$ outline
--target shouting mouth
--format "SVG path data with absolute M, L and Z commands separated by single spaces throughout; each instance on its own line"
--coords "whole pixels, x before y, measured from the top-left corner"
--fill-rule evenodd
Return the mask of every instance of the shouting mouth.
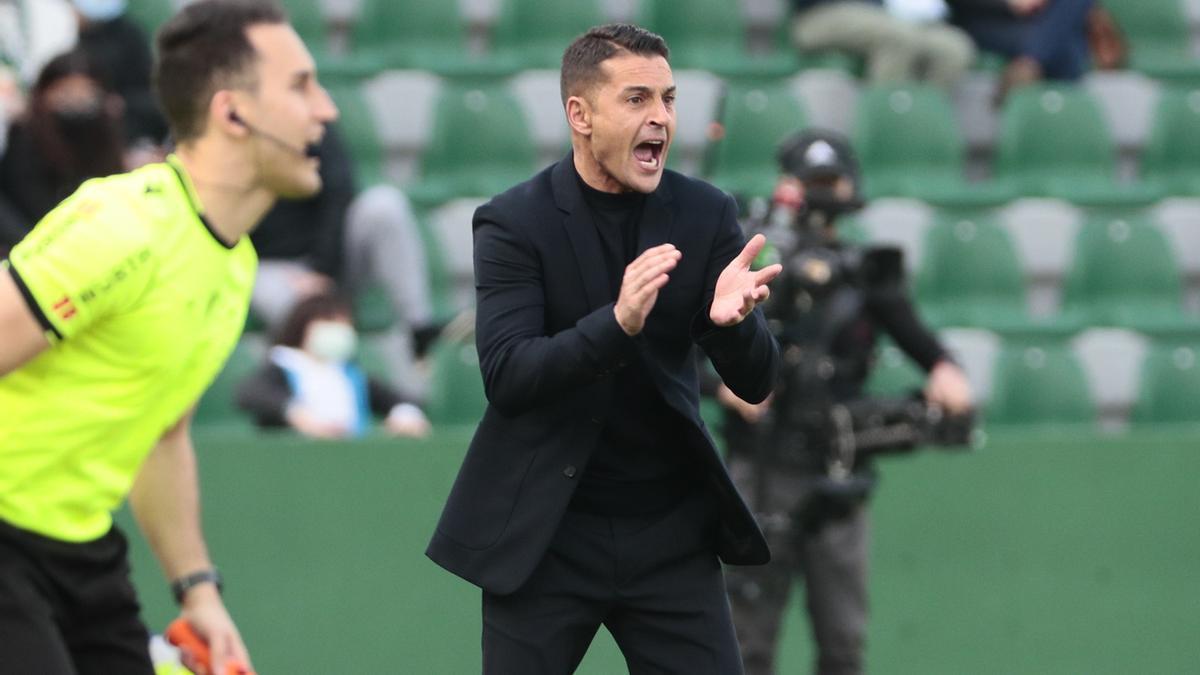
M 633 154 L 639 165 L 644 169 L 648 171 L 656 171 L 661 168 L 666 145 L 664 140 L 649 140 L 638 144 L 634 147 Z

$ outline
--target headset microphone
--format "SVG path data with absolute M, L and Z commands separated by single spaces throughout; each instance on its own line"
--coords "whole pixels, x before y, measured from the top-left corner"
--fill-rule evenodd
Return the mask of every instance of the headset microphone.
M 258 128 L 242 119 L 234 110 L 229 111 L 229 120 L 246 128 L 250 133 L 266 139 L 295 154 L 308 158 L 315 158 L 319 157 L 320 151 L 319 145 L 315 143 L 308 143 L 301 147 L 288 142 L 275 135 Z

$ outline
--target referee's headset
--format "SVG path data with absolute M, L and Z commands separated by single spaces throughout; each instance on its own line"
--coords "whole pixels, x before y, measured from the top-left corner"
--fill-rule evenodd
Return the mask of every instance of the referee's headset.
M 298 156 L 309 158 L 317 158 L 321 152 L 318 143 L 308 143 L 303 146 L 294 145 L 277 136 L 252 125 L 240 117 L 235 110 L 230 110 L 228 117 L 230 121 L 243 127 L 251 134 L 256 135 L 274 143 Z

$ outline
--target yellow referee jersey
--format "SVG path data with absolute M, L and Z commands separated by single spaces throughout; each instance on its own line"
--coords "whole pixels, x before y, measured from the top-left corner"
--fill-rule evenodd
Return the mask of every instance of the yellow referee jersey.
M 161 435 L 195 403 L 231 353 L 244 324 L 258 259 L 247 236 L 230 248 L 219 240 L 200 215 L 195 193 L 176 157 L 132 172 L 89 181 L 41 221 L 12 251 L 7 266 L 53 346 L 0 381 L 0 520 L 60 540 L 80 542 L 101 537 L 111 526 L 111 514 L 125 498 L 142 462 Z

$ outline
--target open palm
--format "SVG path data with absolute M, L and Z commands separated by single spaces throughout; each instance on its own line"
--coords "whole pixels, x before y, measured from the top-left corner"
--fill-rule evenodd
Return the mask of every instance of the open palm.
M 718 279 L 710 312 L 710 318 L 714 325 L 725 327 L 738 324 L 759 304 L 769 297 L 770 292 L 767 284 L 782 271 L 782 266 L 777 263 L 756 271 L 749 269 L 752 263 L 767 242 L 762 234 L 756 234 L 722 272 Z

